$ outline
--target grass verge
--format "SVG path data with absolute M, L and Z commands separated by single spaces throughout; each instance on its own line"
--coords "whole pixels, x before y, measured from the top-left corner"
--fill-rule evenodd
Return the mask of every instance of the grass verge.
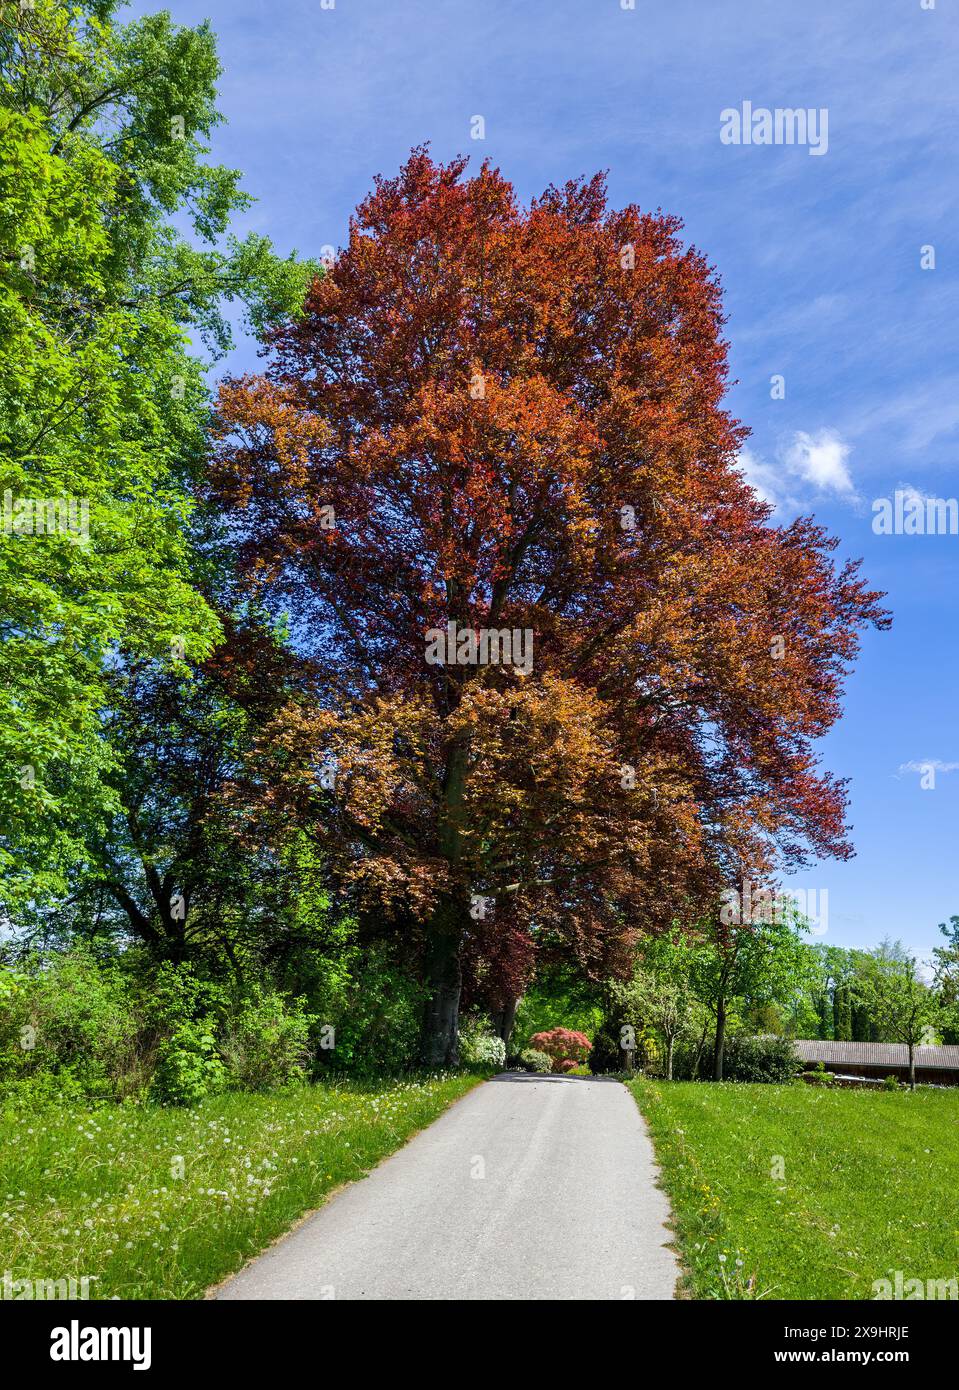
M 629 1085 L 649 1125 L 673 1212 L 679 1248 L 686 1270 L 684 1290 L 692 1298 L 867 1299 L 875 1297 L 874 1280 L 917 1279 L 955 1281 L 959 1265 L 959 1089 L 904 1092 L 740 1084 L 664 1083 L 636 1080 Z
M 483 1078 L 460 1074 L 413 1080 L 309 1086 L 277 1095 L 231 1094 L 208 1100 L 191 1110 L 115 1106 L 46 1109 L 41 1114 L 5 1114 L 0 1131 L 0 1279 L 56 1280 L 92 1276 L 90 1298 L 196 1298 L 271 1242 L 339 1185 L 361 1177 Z M 9 1285 L 0 1289 L 0 1299 L 26 1295 Z

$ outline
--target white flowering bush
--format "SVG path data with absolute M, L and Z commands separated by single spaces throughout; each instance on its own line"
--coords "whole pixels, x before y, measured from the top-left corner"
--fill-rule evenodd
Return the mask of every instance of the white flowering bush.
M 505 1064 L 506 1051 L 503 1039 L 497 1036 L 489 1034 L 483 1034 L 476 1038 L 471 1047 L 472 1055 L 468 1060 L 485 1066 L 502 1068 Z
M 495 1068 L 504 1068 L 506 1059 L 506 1049 L 504 1040 L 491 1032 L 488 1019 L 480 1015 L 467 1020 L 459 1032 L 460 1056 L 463 1063 Z

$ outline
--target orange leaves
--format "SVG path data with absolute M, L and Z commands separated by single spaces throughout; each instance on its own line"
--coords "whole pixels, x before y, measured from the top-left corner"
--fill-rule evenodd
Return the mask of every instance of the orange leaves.
M 681 244 L 677 218 L 608 207 L 602 177 L 571 182 L 522 209 L 502 174 L 487 165 L 469 179 L 463 159 L 442 166 L 417 149 L 395 179 L 380 179 L 354 215 L 348 247 L 309 293 L 305 316 L 271 335 L 268 373 L 223 386 L 209 492 L 236 544 L 242 576 L 277 611 L 288 612 L 298 652 L 312 661 L 308 692 L 263 739 L 265 799 L 275 817 L 311 827 L 352 889 L 426 912 L 438 893 L 479 893 L 508 904 L 509 931 L 551 933 L 587 956 L 598 939 L 623 944 L 634 926 L 662 926 L 691 903 L 706 901 L 735 859 L 845 852 L 843 786 L 818 774 L 811 742 L 838 718 L 843 678 L 863 627 L 886 619 L 854 567 L 835 568 L 828 536 L 807 521 L 779 530 L 734 466 L 745 432 L 721 407 L 727 374 L 720 288 L 703 256 Z M 427 663 L 427 633 L 448 627 L 532 632 L 534 669 L 522 679 L 507 665 Z M 337 766 L 332 788 L 317 782 L 324 757 Z

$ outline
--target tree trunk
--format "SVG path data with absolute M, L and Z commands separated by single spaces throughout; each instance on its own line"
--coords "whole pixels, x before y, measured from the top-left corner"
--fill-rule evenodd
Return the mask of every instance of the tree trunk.
M 699 1070 L 708 1027 L 708 1017 L 698 1043 L 691 1075 L 691 1080 L 696 1081 L 699 1079 Z
M 438 905 L 426 930 L 425 982 L 428 992 L 421 1029 L 420 1060 L 427 1067 L 455 1067 L 459 1065 L 458 1020 L 462 980 L 460 953 L 468 910 L 467 904 L 455 891 Z M 456 743 L 449 749 L 439 819 L 439 849 L 454 876 L 459 863 L 462 846 L 464 807 L 469 752 L 465 743 Z
M 493 1013 L 491 1021 L 495 1032 L 503 1041 L 508 1053 L 519 1000 L 511 998 L 503 1008 Z
M 425 980 L 428 991 L 423 1017 L 420 1050 L 421 1063 L 429 1067 L 455 1067 L 459 1065 L 458 1022 L 462 977 L 460 955 L 463 927 L 451 903 L 436 913 L 428 929 L 425 968 Z
M 914 1043 L 909 1042 L 909 1085 L 911 1090 L 915 1090 L 916 1085 L 915 1074 L 915 1060 Z
M 723 1081 L 723 1066 L 726 1020 L 726 1014 L 725 1001 L 721 1001 L 717 1004 L 716 1021 L 716 1031 L 714 1061 L 714 1080 Z
M 667 1043 L 666 1074 L 666 1079 L 670 1081 L 673 1079 L 673 1073 L 674 1037 L 670 1036 Z

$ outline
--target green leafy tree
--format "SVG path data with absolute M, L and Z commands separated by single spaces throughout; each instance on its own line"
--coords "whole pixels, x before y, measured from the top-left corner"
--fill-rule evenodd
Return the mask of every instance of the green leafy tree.
M 720 914 L 705 924 L 702 941 L 692 953 L 690 979 L 692 992 L 711 1013 L 715 1024 L 714 1079 L 722 1081 L 725 1043 L 727 1027 L 736 1007 L 746 1003 L 779 1003 L 791 1017 L 801 996 L 808 991 L 811 980 L 812 962 L 808 948 L 801 936 L 802 920 L 788 905 L 772 914 L 772 919 L 745 923 L 722 922 Z
M 666 1079 L 672 1080 L 675 1044 L 688 1026 L 692 1013 L 691 969 L 693 949 L 687 936 L 676 927 L 668 932 L 644 942 L 640 954 L 641 966 L 636 975 L 635 982 L 640 1008 L 662 1047 Z
M 947 923 L 939 924 L 939 931 L 945 937 L 947 945 L 933 949 L 935 967 L 935 981 L 940 1000 L 941 1024 L 944 1041 L 951 1044 L 959 1043 L 959 916 L 952 915 Z
M 898 950 L 890 951 L 883 945 L 873 955 L 872 967 L 861 974 L 857 987 L 875 1021 L 882 1041 L 903 1043 L 908 1047 L 910 1088 L 915 1089 L 915 1048 L 923 1043 L 940 1020 L 940 1001 L 936 994 L 923 980 L 918 971 L 916 961 Z
M 817 1017 L 816 1036 L 822 1039 L 851 1040 L 852 1036 L 852 985 L 856 971 L 854 954 L 845 948 L 820 944 L 809 947 L 813 963 L 810 1003 Z
M 4 0 L 0 7 L 0 632 L 0 883 L 7 908 L 65 891 L 68 867 L 82 857 L 91 827 L 104 826 L 118 807 L 109 772 L 117 764 L 102 730 L 108 675 L 130 662 L 172 654 L 203 658 L 217 642 L 221 627 L 194 581 L 188 532 L 191 487 L 203 455 L 208 403 L 203 364 L 190 350 L 194 334 L 214 357 L 231 343 L 224 302 L 239 299 L 256 331 L 298 307 L 312 267 L 278 259 L 260 236 L 240 241 L 227 233 L 231 215 L 248 205 L 236 171 L 205 162 L 208 136 L 219 119 L 213 102 L 219 69 L 210 29 L 176 27 L 166 13 L 119 24 L 115 0 L 38 0 L 29 8 Z

